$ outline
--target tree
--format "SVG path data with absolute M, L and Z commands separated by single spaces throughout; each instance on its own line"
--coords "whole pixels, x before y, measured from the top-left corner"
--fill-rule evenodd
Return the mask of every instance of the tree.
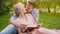
M 50 9 L 53 8 L 54 8 L 54 12 L 56 12 L 56 7 L 59 6 L 60 6 L 60 0 L 35 0 L 37 1 L 37 5 L 38 9 L 41 8 L 45 8 L 46 9 L 47 7 L 49 14 L 51 12 Z
M 23 1 L 21 0 L 0 0 L 0 16 L 3 15 L 8 14 L 9 13 L 11 8 L 13 8 L 13 6 L 17 3 Z
M 7 5 L 7 4 L 6 0 L 0 0 L 0 16 L 4 14 L 10 13 L 8 12 L 10 11 L 8 6 L 10 5 Z

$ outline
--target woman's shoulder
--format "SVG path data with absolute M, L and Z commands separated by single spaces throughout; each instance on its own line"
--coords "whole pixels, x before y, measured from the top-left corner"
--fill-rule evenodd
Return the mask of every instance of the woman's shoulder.
M 14 20 L 16 21 L 20 21 L 21 19 L 19 17 Z
M 30 14 L 26 14 L 27 17 L 32 19 L 32 15 Z
M 29 13 L 25 14 L 28 16 L 31 16 L 31 14 Z

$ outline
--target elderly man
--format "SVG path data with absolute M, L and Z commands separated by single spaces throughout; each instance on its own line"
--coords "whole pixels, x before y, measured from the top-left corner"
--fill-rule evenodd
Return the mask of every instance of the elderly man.
M 30 0 L 26 6 L 27 13 L 30 13 L 31 14 L 35 21 L 36 23 L 38 21 L 39 13 L 37 9 L 35 9 L 36 7 L 36 3 L 31 1 Z M 8 28 L 7 26 L 4 30 L 1 31 L 2 34 L 17 34 L 17 32 L 16 27 L 15 27 L 11 24 L 9 26 L 8 24 Z M 13 20 L 17 18 L 16 14 L 13 14 L 15 15 L 11 17 L 10 20 L 13 19 Z

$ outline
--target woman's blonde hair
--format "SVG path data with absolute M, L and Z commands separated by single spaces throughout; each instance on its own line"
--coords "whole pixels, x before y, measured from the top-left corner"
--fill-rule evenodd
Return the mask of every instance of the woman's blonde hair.
M 16 10 L 25 6 L 21 3 L 16 3 L 18 4 L 14 5 L 14 12 L 18 17 L 19 13 L 19 12 Z

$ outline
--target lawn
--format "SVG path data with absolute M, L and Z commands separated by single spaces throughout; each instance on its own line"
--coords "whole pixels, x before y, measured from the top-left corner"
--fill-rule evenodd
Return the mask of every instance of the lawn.
M 60 13 L 52 14 L 54 13 L 41 13 L 39 18 L 38 23 L 43 23 L 43 27 L 45 27 L 51 29 L 60 29 Z M 9 23 L 9 19 L 13 14 L 11 12 L 10 14 L 3 16 L 0 17 L 0 31 L 4 29 Z
M 9 23 L 9 21 L 10 17 L 14 14 L 8 14 L 4 16 L 1 16 L 0 19 L 0 31 L 6 27 Z
M 41 15 L 40 13 L 39 21 L 37 22 L 42 23 L 43 23 L 43 27 L 45 27 L 51 29 L 60 29 L 60 13 L 55 13 L 57 14 L 51 13 L 42 13 Z

